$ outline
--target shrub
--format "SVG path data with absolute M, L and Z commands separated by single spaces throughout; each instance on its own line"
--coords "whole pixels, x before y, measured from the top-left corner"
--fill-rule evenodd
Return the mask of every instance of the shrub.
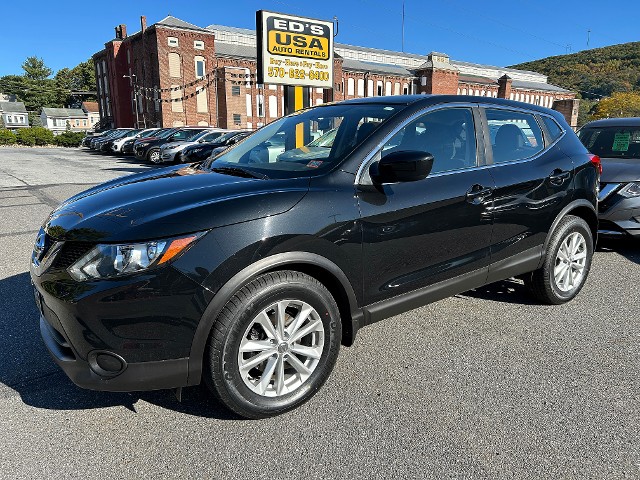
M 12 132 L 10 130 L 4 129 L 0 129 L 0 145 L 11 145 L 16 143 L 17 139 L 16 135 Z
M 37 145 L 41 146 L 55 143 L 54 142 L 54 134 L 49 130 L 42 127 L 32 127 L 18 130 L 17 139 L 18 143 L 25 145 L 32 146 Z
M 36 145 L 35 139 L 35 135 L 32 128 L 24 128 L 17 131 L 17 142 L 23 145 L 32 146 Z
M 66 132 L 59 135 L 54 138 L 54 143 L 59 146 L 66 147 L 78 147 L 82 141 L 85 136 L 85 134 L 81 132 Z

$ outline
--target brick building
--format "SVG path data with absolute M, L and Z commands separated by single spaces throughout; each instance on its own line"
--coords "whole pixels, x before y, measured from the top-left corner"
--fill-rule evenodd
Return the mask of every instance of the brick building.
M 253 30 L 214 25 L 203 28 L 169 16 L 147 28 L 145 17 L 141 17 L 141 30 L 129 37 L 125 25 L 116 26 L 114 39 L 106 43 L 105 49 L 93 55 L 101 116 L 106 126 L 127 127 L 206 125 L 227 128 L 256 128 L 284 115 L 284 95 L 282 86 L 256 84 L 256 36 Z M 335 43 L 334 90 L 310 88 L 310 104 L 315 105 L 329 101 L 372 96 L 427 93 L 473 95 L 506 98 L 556 109 L 563 113 L 571 125 L 576 125 L 578 101 L 574 93 L 548 83 L 546 76 L 538 73 L 451 60 L 446 54 L 433 52 L 425 56 Z

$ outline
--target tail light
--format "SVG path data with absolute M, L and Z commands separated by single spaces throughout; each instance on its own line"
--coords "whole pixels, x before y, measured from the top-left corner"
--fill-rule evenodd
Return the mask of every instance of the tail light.
M 597 170 L 599 175 L 603 174 L 602 173 L 602 166 L 600 157 L 598 155 L 590 154 L 589 155 L 591 163 L 595 166 Z

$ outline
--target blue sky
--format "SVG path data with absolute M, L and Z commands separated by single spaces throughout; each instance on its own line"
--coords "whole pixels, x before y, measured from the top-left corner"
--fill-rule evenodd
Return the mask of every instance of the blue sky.
M 5 40 L 0 48 L 0 75 L 22 74 L 21 63 L 30 55 L 41 56 L 54 71 L 64 67 L 71 67 L 87 59 L 113 37 L 115 26 L 121 23 L 127 24 L 129 34 L 139 31 L 139 15 L 146 15 L 149 26 L 169 14 L 203 27 L 213 23 L 246 28 L 255 28 L 255 10 L 264 9 L 324 19 L 339 18 L 339 42 L 401 51 L 402 45 L 401 20 L 402 0 L 331 0 L 304 2 L 296 0 L 172 1 L 145 0 L 101 2 L 31 0 L 27 10 L 22 2 L 5 2 L 2 8 L 3 16 L 16 29 L 5 33 Z M 432 51 L 444 52 L 458 60 L 504 66 L 587 48 L 587 31 L 591 30 L 589 48 L 640 40 L 637 24 L 640 14 L 640 1 L 619 3 L 590 0 L 496 0 L 489 2 L 458 0 L 405 0 L 405 52 L 425 54 Z

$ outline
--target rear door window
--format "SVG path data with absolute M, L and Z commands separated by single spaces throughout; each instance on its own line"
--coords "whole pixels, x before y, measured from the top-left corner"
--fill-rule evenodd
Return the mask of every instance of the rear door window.
M 493 154 L 493 163 L 501 163 L 525 159 L 535 155 L 545 149 L 541 130 L 533 114 L 523 112 L 499 109 L 486 109 L 486 115 Z

